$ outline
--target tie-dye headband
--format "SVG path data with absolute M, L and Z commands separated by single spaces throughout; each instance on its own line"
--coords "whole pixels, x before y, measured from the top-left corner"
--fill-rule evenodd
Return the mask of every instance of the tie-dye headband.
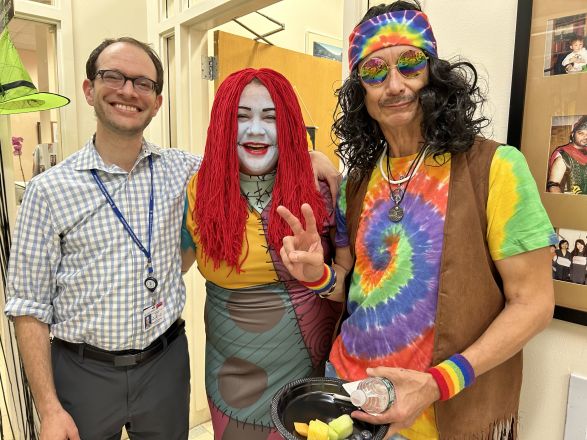
M 414 10 L 404 10 L 389 12 L 375 17 L 356 26 L 349 38 L 349 69 L 351 70 L 363 59 L 373 52 L 386 47 L 401 45 L 410 45 L 425 50 L 437 57 L 437 45 L 427 16 L 422 12 Z

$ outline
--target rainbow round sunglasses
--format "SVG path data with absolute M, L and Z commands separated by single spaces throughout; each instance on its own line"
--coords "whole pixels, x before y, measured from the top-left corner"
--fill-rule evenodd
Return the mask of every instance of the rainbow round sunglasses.
M 428 57 L 421 50 L 413 49 L 408 49 L 400 54 L 395 65 L 389 65 L 384 59 L 377 57 L 368 58 L 359 68 L 358 72 L 359 76 L 364 83 L 370 86 L 376 86 L 382 84 L 388 76 L 390 69 L 397 68 L 398 72 L 404 77 L 408 79 L 416 78 L 424 72 L 428 63 Z

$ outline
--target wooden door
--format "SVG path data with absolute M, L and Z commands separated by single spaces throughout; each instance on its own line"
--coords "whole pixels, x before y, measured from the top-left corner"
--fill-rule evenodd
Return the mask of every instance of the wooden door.
M 215 82 L 215 90 L 228 75 L 235 71 L 248 67 L 258 68 L 267 67 L 276 70 L 285 76 L 291 83 L 296 91 L 306 126 L 310 127 L 315 126 L 315 148 L 327 155 L 337 168 L 339 161 L 334 152 L 335 147 L 331 139 L 331 129 L 336 102 L 335 91 L 341 85 L 342 69 L 341 62 L 317 57 L 261 43 L 242 37 L 216 30 L 214 37 L 214 50 L 218 65 L 218 76 Z

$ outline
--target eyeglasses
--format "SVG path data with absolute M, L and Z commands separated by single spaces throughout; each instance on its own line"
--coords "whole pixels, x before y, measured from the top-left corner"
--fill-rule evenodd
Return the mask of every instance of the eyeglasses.
M 156 82 L 146 77 L 129 77 L 116 70 L 98 70 L 95 77 L 100 76 L 104 82 L 106 86 L 116 89 L 123 88 L 127 81 L 131 81 L 136 92 L 143 95 L 148 95 L 155 91 L 157 86 Z
M 410 49 L 403 52 L 399 56 L 396 64 L 390 66 L 384 59 L 376 57 L 371 58 L 364 62 L 359 68 L 359 76 L 364 83 L 370 86 L 376 86 L 382 84 L 388 76 L 390 69 L 395 67 L 402 76 L 408 79 L 412 79 L 417 77 L 425 71 L 427 64 L 427 57 L 422 51 Z

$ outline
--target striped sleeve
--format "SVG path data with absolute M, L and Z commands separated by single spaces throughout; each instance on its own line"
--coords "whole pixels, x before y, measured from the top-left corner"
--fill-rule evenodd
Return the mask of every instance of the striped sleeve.
M 196 249 L 194 236 L 195 224 L 192 214 L 195 204 L 196 178 L 197 172 L 190 180 L 187 185 L 181 233 L 181 250 Z
M 5 314 L 9 316 L 32 316 L 44 323 L 51 324 L 53 320 L 53 297 L 56 290 L 56 272 L 61 256 L 60 241 L 59 236 L 54 229 L 51 212 L 46 200 L 36 182 L 30 182 L 26 189 L 22 204 L 19 210 L 11 250 L 8 270 L 7 295 L 7 301 L 5 307 Z

